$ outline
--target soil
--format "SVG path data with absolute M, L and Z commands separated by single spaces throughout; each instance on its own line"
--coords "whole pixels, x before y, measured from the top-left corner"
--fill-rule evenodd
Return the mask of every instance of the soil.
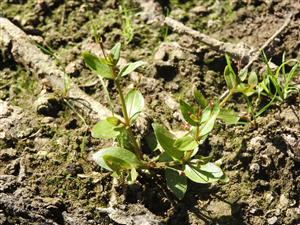
M 0 224 L 108 224 L 218 224 L 255 225 L 271 224 L 300 225 L 300 98 L 297 94 L 283 102 L 274 105 L 254 121 L 241 125 L 218 125 L 200 150 L 203 155 L 212 154 L 214 161 L 218 161 L 229 178 L 229 183 L 208 185 L 190 183 L 186 196 L 180 202 L 167 188 L 162 174 L 143 174 L 134 185 L 119 184 L 114 187 L 112 177 L 91 160 L 92 153 L 112 143 L 90 137 L 90 128 L 96 121 L 65 104 L 60 93 L 51 92 L 46 84 L 15 61 L 9 53 L 0 49 Z M 142 60 L 148 64 L 121 84 L 126 88 L 133 84 L 139 87 L 145 97 L 147 105 L 145 121 L 158 121 L 175 130 L 183 127 L 177 101 L 181 96 L 191 100 L 193 87 L 198 87 L 206 96 L 215 97 L 227 90 L 222 73 L 226 64 L 224 55 L 214 51 L 188 36 L 179 35 L 160 23 L 165 14 L 190 27 L 223 41 L 234 43 L 242 42 L 251 47 L 258 48 L 279 29 L 288 13 L 294 12 L 291 24 L 266 48 L 266 55 L 279 65 L 284 52 L 287 58 L 300 58 L 300 4 L 298 0 L 235 0 L 217 1 L 210 0 L 124 1 L 131 13 L 130 17 L 133 36 L 130 40 L 130 31 L 125 28 L 125 19 L 120 10 L 121 1 L 109 0 L 1 0 L 0 5 L 0 15 L 9 19 L 32 37 L 45 53 L 51 53 L 53 60 L 70 75 L 72 80 L 88 94 L 108 107 L 100 84 L 95 76 L 84 65 L 81 55 L 82 51 L 96 48 L 92 26 L 98 35 L 102 35 L 105 48 L 109 49 L 119 40 L 123 45 L 122 57 L 127 61 Z M 116 212 L 100 210 L 108 206 L 113 186 L 117 191 L 119 206 Z M 237 98 L 230 103 L 237 110 L 245 110 L 245 103 Z M 144 139 L 149 132 L 149 126 L 138 126 Z M 260 71 L 260 63 L 253 65 L 253 70 Z M 112 95 L 114 91 L 113 85 L 109 83 Z M 233 62 L 237 68 L 240 62 Z M 121 112 L 117 106 L 116 113 Z

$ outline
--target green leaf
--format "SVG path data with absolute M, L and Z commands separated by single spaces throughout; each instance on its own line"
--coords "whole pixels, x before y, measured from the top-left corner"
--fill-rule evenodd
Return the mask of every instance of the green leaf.
M 184 196 L 187 190 L 187 180 L 185 176 L 181 176 L 178 172 L 178 171 L 171 169 L 166 169 L 165 172 L 166 179 L 168 188 L 173 192 L 178 199 L 182 199 Z
M 201 117 L 201 121 L 199 122 L 203 123 L 209 120 L 209 119 L 211 115 L 211 113 L 212 111 L 210 106 L 207 106 L 203 111 Z
M 193 126 L 197 126 L 198 124 L 199 123 L 191 118 L 191 117 L 194 113 L 195 115 L 195 109 L 190 105 L 184 101 L 182 100 L 180 100 L 180 106 L 181 112 L 183 116 L 187 123 L 188 123 Z
M 119 132 L 119 135 L 117 137 L 117 141 L 119 146 L 126 149 L 134 149 L 134 143 L 132 142 L 132 138 L 130 136 L 129 131 L 125 128 L 127 127 L 122 126 L 118 126 L 115 130 Z
M 228 183 L 230 181 L 229 177 L 225 174 L 218 180 L 222 183 Z
M 203 171 L 210 173 L 216 178 L 221 178 L 224 174 L 220 167 L 219 167 L 215 164 L 211 162 L 209 162 L 205 164 L 200 166 L 200 170 Z
M 84 52 L 82 55 L 86 64 L 90 69 L 94 71 L 99 75 L 105 78 L 112 79 L 113 79 L 113 73 L 112 69 L 108 64 L 107 66 L 106 60 L 102 58 L 98 58 L 98 57 L 88 52 Z
M 200 137 L 208 134 L 213 130 L 216 119 L 220 111 L 219 105 L 216 102 L 212 110 L 209 118 L 206 122 L 201 125 L 200 130 L 200 131 L 199 135 Z
M 124 66 L 119 73 L 118 77 L 119 76 L 123 76 L 122 77 L 127 75 L 135 70 L 139 67 L 145 64 L 143 61 L 135 61 L 137 62 L 130 63 Z
M 64 93 L 67 94 L 71 87 L 71 81 L 70 76 L 66 73 L 65 72 L 63 77 L 64 83 Z
M 218 118 L 224 121 L 225 123 L 230 124 L 236 124 L 239 120 L 240 118 L 238 114 L 234 111 L 230 109 L 221 109 L 217 117 Z
M 230 89 L 230 90 L 234 88 L 235 86 L 236 88 L 237 82 L 237 78 L 235 73 L 231 65 L 231 63 L 230 59 L 228 55 L 225 55 L 226 59 L 227 65 L 225 68 L 224 72 L 224 76 L 228 89 Z
M 118 118 L 114 117 L 107 117 L 106 120 L 113 125 L 116 126 L 120 124 L 120 120 Z
M 227 86 L 229 90 L 233 89 L 234 85 L 231 78 L 231 73 L 227 65 L 224 70 L 224 78 Z
M 174 142 L 174 147 L 179 150 L 182 151 L 186 151 L 193 150 L 198 147 L 198 145 L 197 141 L 194 139 L 195 138 L 189 135 L 186 135 L 178 139 Z
M 241 69 L 238 75 L 241 81 L 245 81 L 245 80 L 247 77 L 248 73 L 248 69 L 242 68 L 244 69 Z
M 116 124 L 115 118 L 115 117 L 109 117 L 99 122 L 93 127 L 91 132 L 93 137 L 96 138 L 113 138 L 117 137 L 118 134 L 119 136 L 119 131 L 116 130 L 118 124 Z
M 145 140 L 148 147 L 151 151 L 153 151 L 157 150 L 157 145 L 158 145 L 154 132 L 152 132 L 148 133 L 145 137 Z
M 212 163 L 206 163 L 208 164 L 200 165 L 192 165 L 186 164 L 184 170 L 185 175 L 191 180 L 197 183 L 213 183 L 219 180 L 224 174 L 221 169 L 214 164 Z
M 208 104 L 208 103 L 206 99 L 203 95 L 199 90 L 195 89 L 194 94 L 194 96 L 197 102 L 201 107 L 203 110 Z
M 195 160 L 198 162 L 196 163 L 205 164 L 211 161 L 212 159 L 212 155 L 207 156 L 197 155 L 194 157 L 195 158 L 191 160 L 191 163 L 194 159 Z
M 118 62 L 120 57 L 121 44 L 119 41 L 118 44 L 117 42 L 111 50 L 111 53 L 113 57 L 113 62 L 115 66 Z
M 136 119 L 138 115 L 142 110 L 144 107 L 144 99 L 140 91 L 134 89 L 130 91 L 128 91 L 130 92 L 126 95 L 125 100 L 126 107 L 129 118 L 132 120 Z
M 116 171 L 118 172 L 123 170 L 127 170 L 131 169 L 131 165 L 122 159 L 114 156 L 108 155 L 103 155 L 103 159 L 106 164 L 112 171 Z
M 258 80 L 256 72 L 252 71 L 249 75 L 248 80 L 248 84 L 251 85 L 256 86 L 258 82 Z
M 153 123 L 152 126 L 154 130 L 155 135 L 158 142 L 158 143 L 162 149 L 160 149 L 166 152 L 166 153 L 174 159 L 179 160 L 183 158 L 185 152 L 179 151 L 174 147 L 175 139 L 174 135 L 173 135 L 166 129 L 161 125 L 159 124 Z
M 255 93 L 254 86 L 252 85 L 247 85 L 243 83 L 240 83 L 240 85 L 239 83 L 235 89 L 236 94 L 237 93 L 241 93 L 249 97 L 250 96 Z
M 173 161 L 172 157 L 167 154 L 166 152 L 163 152 L 159 155 L 158 160 L 160 162 L 169 162 Z
M 114 171 L 115 168 L 117 171 L 122 170 L 126 170 L 134 168 L 138 168 L 141 164 L 141 163 L 138 159 L 135 154 L 128 150 L 120 147 L 110 147 L 108 148 L 102 149 L 97 152 L 93 154 L 93 160 L 95 160 L 97 164 L 106 169 L 110 171 Z
M 136 183 L 135 182 L 138 176 L 138 174 L 135 168 L 132 168 L 130 171 L 129 175 L 128 173 L 127 182 L 130 184 Z

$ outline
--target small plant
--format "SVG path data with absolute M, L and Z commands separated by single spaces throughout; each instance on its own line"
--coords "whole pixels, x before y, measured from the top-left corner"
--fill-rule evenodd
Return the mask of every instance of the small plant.
M 262 80 L 259 82 L 257 75 L 253 70 L 249 75 L 246 71 L 241 70 L 239 78 L 242 80 L 248 77 L 248 86 L 250 89 L 246 90 L 247 102 L 253 118 L 257 117 L 267 110 L 268 108 L 276 102 L 281 102 L 285 100 L 293 94 L 300 94 L 300 89 L 299 85 L 297 86 L 293 80 L 299 70 L 299 60 L 294 59 L 286 60 L 284 53 L 283 56 L 281 65 L 277 68 L 272 70 L 269 65 L 269 61 L 263 52 L 263 57 L 266 67 L 264 72 L 262 75 Z M 269 101 L 269 102 L 256 112 L 254 108 L 258 108 L 259 103 L 261 103 L 264 98 Z M 248 97 L 255 94 L 255 107 L 253 106 Z M 288 73 L 286 67 L 288 64 L 291 68 Z
M 101 43 L 104 59 L 87 52 L 83 54 L 85 62 L 99 77 L 110 102 L 113 115 L 97 123 L 92 129 L 92 136 L 96 138 L 111 138 L 116 141 L 116 145 L 101 150 L 93 155 L 93 159 L 102 167 L 112 172 L 114 176 L 121 176 L 127 178 L 128 183 L 133 183 L 141 172 L 149 170 L 164 170 L 168 188 L 180 199 L 184 197 L 187 187 L 187 179 L 197 183 L 213 183 L 219 181 L 225 181 L 226 177 L 221 168 L 211 161 L 211 157 L 205 157 L 198 154 L 199 148 L 214 128 L 216 121 L 220 120 L 228 124 L 237 124 L 241 117 L 234 111 L 224 106 L 235 94 L 242 95 L 246 100 L 252 119 L 259 115 L 269 107 L 275 99 L 282 101 L 292 93 L 300 91 L 291 81 L 297 71 L 299 62 L 294 60 L 286 61 L 273 73 L 267 64 L 267 72 L 260 83 L 256 73 L 242 70 L 237 74 L 232 67 L 230 58 L 226 56 L 227 65 L 224 71 L 224 78 L 228 89 L 217 99 L 208 101 L 199 90 L 194 90 L 194 105 L 180 99 L 180 109 L 186 123 L 184 124 L 187 129 L 183 135 L 177 136 L 157 122 L 152 124 L 156 146 L 153 153 L 154 157 L 144 156 L 140 141 L 131 129 L 144 107 L 144 99 L 140 91 L 132 89 L 125 95 L 119 81 L 145 63 L 141 61 L 129 63 L 121 68 L 117 65 L 120 57 L 121 43 L 116 44 L 107 56 Z M 117 90 L 122 110 L 122 117 L 116 116 L 113 111 L 113 106 L 102 79 L 109 79 L 113 81 Z M 252 101 L 256 97 L 266 96 L 272 99 L 270 103 L 263 107 L 259 112 L 255 112 Z M 291 62 L 297 62 L 287 74 L 285 65 Z
M 283 54 L 282 60 L 282 64 L 274 71 L 269 67 L 269 62 L 264 53 L 263 55 L 266 67 L 266 69 L 263 75 L 263 79 L 257 86 L 258 99 L 260 100 L 262 96 L 269 98 L 270 102 L 260 110 L 259 114 L 263 112 L 270 106 L 277 101 L 281 102 L 285 100 L 293 94 L 300 93 L 300 88 L 293 82 L 293 78 L 296 76 L 299 69 L 299 61 L 295 59 L 285 60 L 285 54 Z M 286 69 L 286 65 L 293 65 L 288 73 Z
M 213 129 L 217 120 L 221 120 L 230 124 L 234 124 L 238 122 L 239 118 L 238 114 L 232 110 L 224 108 L 225 103 L 230 99 L 235 92 L 242 91 L 245 93 L 251 92 L 247 88 L 241 85 L 237 86 L 231 65 L 229 64 L 225 73 L 225 77 L 229 90 L 222 100 L 208 101 L 199 90 L 194 91 L 195 104 L 192 105 L 183 100 L 180 100 L 180 108 L 183 116 L 188 126 L 188 129 L 183 136 L 178 137 L 159 123 L 152 123 L 157 145 L 155 149 L 156 157 L 150 158 L 144 155 L 142 150 L 140 141 L 132 131 L 132 127 L 144 107 L 144 99 L 140 91 L 133 88 L 125 95 L 119 81 L 145 63 L 141 61 L 130 63 L 121 68 L 117 66 L 120 56 L 120 52 L 121 46 L 119 42 L 111 49 L 110 54 L 106 55 L 102 47 L 104 58 L 100 58 L 88 52 L 83 53 L 84 60 L 87 66 L 97 74 L 102 79 L 109 79 L 113 81 L 117 90 L 122 110 L 122 117 L 117 117 L 112 111 L 113 115 L 97 123 L 92 129 L 92 136 L 96 138 L 113 138 L 117 145 L 102 149 L 93 155 L 93 159 L 102 167 L 112 172 L 114 176 L 121 176 L 126 177 L 129 183 L 133 183 L 137 178 L 139 173 L 146 170 L 155 170 L 160 169 L 165 171 L 166 181 L 168 187 L 179 199 L 183 198 L 187 189 L 187 178 L 197 183 L 211 183 L 226 179 L 222 170 L 215 164 L 211 162 L 211 157 L 205 157 L 198 154 L 198 148 L 208 136 Z
M 266 67 L 267 68 L 265 72 L 263 80 L 259 84 L 259 91 L 262 95 L 267 96 L 271 99 L 275 97 L 277 101 L 283 101 L 287 99 L 291 94 L 295 93 L 299 93 L 299 87 L 297 87 L 294 82 L 293 84 L 293 79 L 297 73 L 298 71 L 299 65 L 299 61 L 294 59 L 286 60 L 285 59 L 285 54 L 283 54 L 282 60 L 282 64 L 273 72 L 269 65 L 268 61 L 265 55 L 264 56 Z M 290 71 L 286 73 L 286 65 L 293 65 Z
M 264 53 L 263 54 L 264 61 L 266 67 L 261 81 L 259 81 L 256 72 L 253 71 L 249 73 L 243 69 L 242 69 L 237 76 L 231 65 L 230 59 L 226 55 L 227 65 L 224 71 L 224 75 L 228 90 L 228 91 L 224 93 L 228 99 L 231 95 L 239 93 L 243 95 L 246 100 L 248 107 L 249 114 L 251 115 L 252 119 L 254 119 L 260 115 L 268 109 L 272 105 L 276 102 L 281 102 L 285 100 L 293 94 L 300 93 L 300 89 L 299 85 L 297 86 L 293 80 L 299 70 L 299 60 L 294 59 L 286 60 L 283 54 L 282 63 L 279 67 L 274 70 L 271 69 L 269 65 L 269 61 Z M 262 102 L 263 98 L 266 98 L 269 102 L 260 108 L 260 110 L 258 106 L 260 102 Z M 288 64 L 291 68 L 288 73 L 286 67 Z M 253 106 L 250 96 L 256 102 Z
M 125 39 L 126 43 L 130 43 L 132 40 L 134 36 L 134 29 L 132 20 L 133 14 L 131 10 L 128 6 L 128 2 L 127 4 L 125 0 L 122 0 L 121 3 L 120 8 L 120 12 L 122 16 L 122 34 Z

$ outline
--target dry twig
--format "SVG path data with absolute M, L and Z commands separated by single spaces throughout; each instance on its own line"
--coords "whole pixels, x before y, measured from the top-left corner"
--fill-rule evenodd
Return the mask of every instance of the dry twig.
M 45 55 L 32 41 L 23 31 L 8 20 L 8 19 L 0 17 L 0 47 L 5 49 L 11 53 L 14 58 L 16 62 L 20 63 L 39 78 L 46 78 L 54 90 L 61 92 L 65 90 L 64 83 L 64 72 L 58 68 L 48 55 Z M 71 82 L 70 88 L 67 94 L 69 98 L 76 99 L 80 99 L 86 103 L 88 107 L 87 108 L 85 104 L 81 109 L 92 118 L 98 120 L 103 119 L 112 113 L 104 106 L 86 94 L 75 84 Z
M 192 29 L 186 26 L 180 22 L 169 17 L 165 17 L 165 24 L 171 27 L 176 31 L 181 34 L 186 34 L 191 36 L 195 39 L 207 45 L 218 52 L 225 53 L 238 60 L 240 60 L 244 63 L 247 63 L 244 69 L 248 69 L 259 57 L 261 53 L 289 24 L 294 13 L 290 13 L 285 20 L 284 24 L 258 49 L 250 48 L 245 45 L 240 43 L 238 44 L 234 44 L 220 41 L 207 35 Z M 274 64 L 270 67 L 277 67 Z

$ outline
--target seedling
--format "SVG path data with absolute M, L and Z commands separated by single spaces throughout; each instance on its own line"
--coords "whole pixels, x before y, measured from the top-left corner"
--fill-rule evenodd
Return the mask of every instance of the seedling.
M 120 8 L 120 12 L 122 16 L 122 34 L 125 39 L 126 42 L 129 43 L 131 42 L 134 36 L 134 29 L 132 20 L 133 14 L 131 10 L 125 0 L 122 0 L 121 3 Z
M 225 74 L 226 81 L 229 89 L 220 103 L 220 100 L 208 101 L 199 90 L 194 90 L 194 98 L 196 103 L 192 105 L 183 100 L 180 100 L 180 109 L 183 116 L 189 129 L 184 135 L 178 137 L 159 123 L 152 124 L 156 140 L 156 145 L 155 152 L 157 156 L 153 158 L 144 155 L 142 150 L 140 141 L 132 131 L 132 127 L 142 111 L 144 107 L 144 99 L 140 91 L 136 89 L 132 89 L 125 95 L 119 81 L 145 63 L 140 61 L 129 63 L 121 68 L 118 65 L 121 47 L 120 42 L 113 47 L 107 56 L 103 50 L 104 58 L 100 58 L 88 52 L 83 53 L 84 60 L 87 66 L 97 74 L 102 79 L 109 79 L 113 81 L 119 96 L 119 103 L 122 109 L 122 116 L 118 118 L 115 114 L 97 123 L 92 129 L 92 136 L 96 138 L 113 139 L 117 142 L 116 146 L 112 146 L 107 148 L 102 149 L 93 155 L 93 159 L 103 168 L 111 172 L 116 176 L 126 176 L 128 183 L 134 183 L 140 173 L 146 170 L 155 170 L 160 169 L 165 171 L 166 182 L 168 187 L 179 199 L 183 198 L 187 189 L 187 180 L 189 179 L 197 183 L 212 183 L 227 179 L 220 167 L 211 162 L 211 157 L 205 157 L 198 154 L 198 148 L 204 141 L 212 131 L 218 119 L 230 124 L 234 124 L 238 122 L 239 118 L 238 114 L 232 110 L 224 108 L 225 104 L 232 96 L 236 92 L 250 93 L 249 89 L 236 84 L 236 77 L 232 69 L 230 63 Z
M 277 102 L 281 102 L 285 100 L 293 94 L 300 93 L 300 89 L 293 81 L 293 79 L 299 70 L 299 61 L 295 59 L 285 60 L 285 54 L 283 54 L 282 60 L 282 64 L 274 71 L 270 68 L 269 64 L 269 60 L 267 58 L 265 54 L 263 54 L 264 59 L 266 67 L 265 73 L 263 74 L 263 78 L 261 82 L 257 86 L 257 90 L 259 101 L 263 95 L 264 96 L 270 99 L 270 102 L 259 111 L 258 114 L 259 115 L 262 113 L 274 103 Z M 286 65 L 292 65 L 292 67 L 288 73 L 286 70 Z

